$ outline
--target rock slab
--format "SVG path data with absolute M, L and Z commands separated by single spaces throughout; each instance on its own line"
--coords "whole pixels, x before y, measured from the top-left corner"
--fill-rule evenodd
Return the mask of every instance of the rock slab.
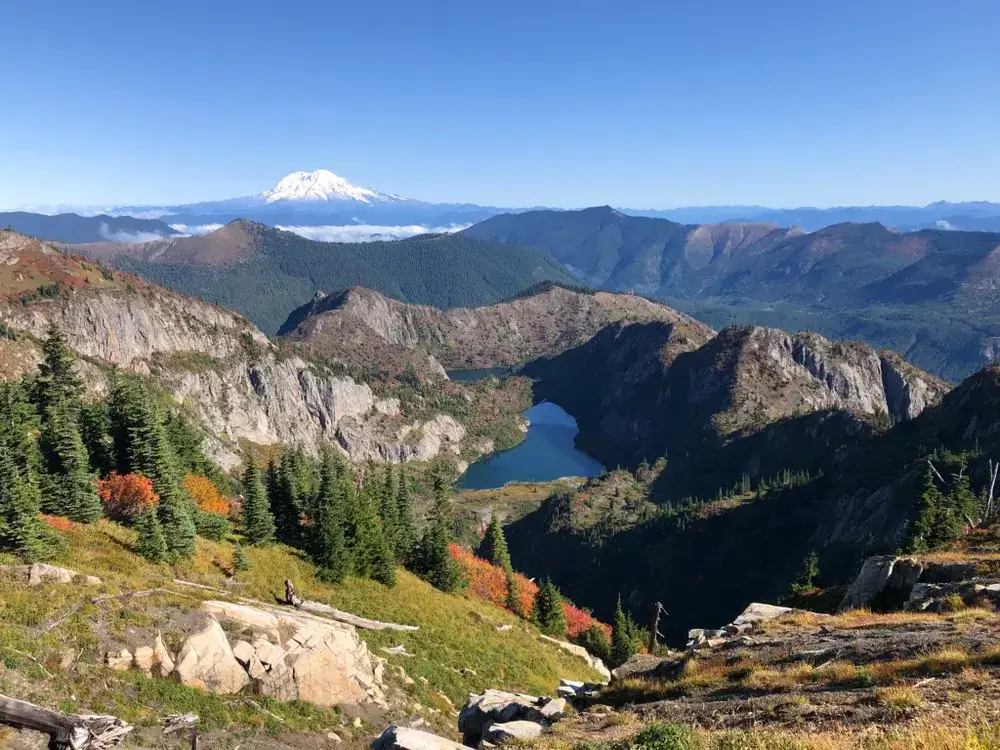
M 455 742 L 420 730 L 395 725 L 391 725 L 371 744 L 371 750 L 468 750 L 467 746 Z

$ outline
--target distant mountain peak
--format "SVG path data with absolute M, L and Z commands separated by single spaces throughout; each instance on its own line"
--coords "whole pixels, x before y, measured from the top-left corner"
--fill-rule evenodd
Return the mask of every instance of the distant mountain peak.
M 269 203 L 288 200 L 297 201 L 343 201 L 370 204 L 405 200 L 397 195 L 385 194 L 370 188 L 360 187 L 328 170 L 321 169 L 310 172 L 302 171 L 293 172 L 278 181 L 273 188 L 263 193 L 261 197 Z

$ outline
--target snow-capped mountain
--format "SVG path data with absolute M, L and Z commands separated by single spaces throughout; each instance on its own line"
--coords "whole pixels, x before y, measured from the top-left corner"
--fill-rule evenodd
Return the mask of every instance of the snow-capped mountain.
M 283 201 L 303 201 L 354 202 L 369 204 L 405 201 L 401 196 L 385 194 L 371 188 L 360 187 L 328 170 L 322 169 L 311 172 L 301 171 L 293 172 L 283 178 L 271 189 L 260 195 L 268 204 Z

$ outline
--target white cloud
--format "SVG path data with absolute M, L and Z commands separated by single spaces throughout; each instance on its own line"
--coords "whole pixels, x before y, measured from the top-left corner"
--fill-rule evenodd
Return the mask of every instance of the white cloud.
M 308 239 L 330 242 L 344 242 L 355 243 L 385 240 L 397 240 L 428 233 L 451 233 L 467 229 L 471 224 L 452 225 L 441 227 L 429 227 L 420 225 L 398 226 L 360 225 L 281 226 L 276 228 L 297 234 Z
M 956 227 L 946 220 L 942 219 L 938 219 L 936 223 L 937 228 L 950 231 L 955 231 Z
M 99 228 L 100 235 L 105 239 L 110 241 L 128 243 L 143 243 L 163 239 L 162 234 L 155 232 L 132 232 L 121 230 L 112 232 L 106 222 L 101 222 Z
M 199 235 L 207 234 L 221 228 L 223 224 L 186 225 L 186 224 L 170 224 L 170 228 L 184 236 Z

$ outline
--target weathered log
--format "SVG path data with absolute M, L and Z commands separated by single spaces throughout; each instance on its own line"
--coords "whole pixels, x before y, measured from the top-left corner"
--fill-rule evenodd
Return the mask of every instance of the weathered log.
M 39 731 L 50 735 L 56 745 L 74 750 L 105 750 L 121 743 L 135 727 L 114 716 L 98 715 L 75 715 L 41 707 L 34 704 L 0 695 L 0 722 Z
M 334 620 L 355 626 L 359 628 L 373 630 L 415 631 L 419 630 L 419 626 L 383 622 L 365 618 L 349 613 L 341 611 L 323 603 L 306 600 L 302 600 L 297 608 L 310 612 L 324 615 Z

